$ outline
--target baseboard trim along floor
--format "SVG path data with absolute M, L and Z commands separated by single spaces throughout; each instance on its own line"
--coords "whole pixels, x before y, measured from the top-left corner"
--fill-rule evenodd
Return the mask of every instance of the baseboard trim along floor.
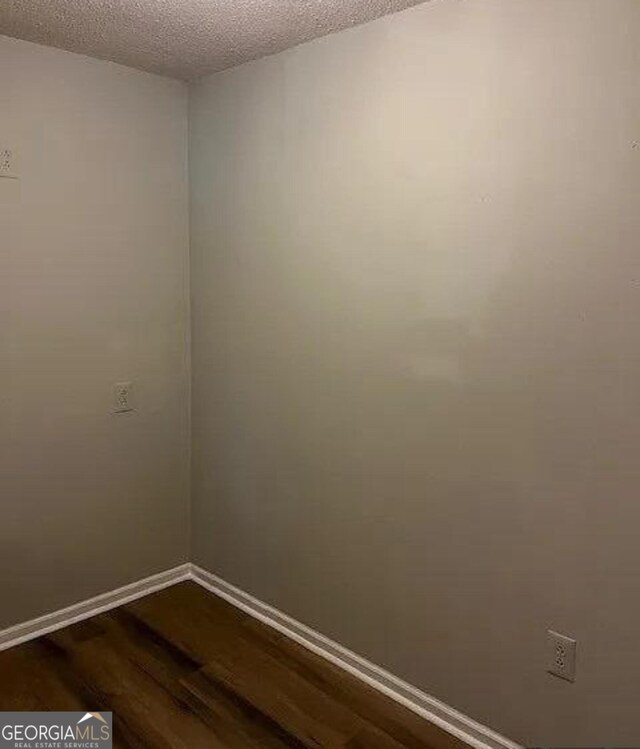
M 0 631 L 0 651 L 7 649 L 138 599 L 185 580 L 192 580 L 253 617 L 350 673 L 367 684 L 465 742 L 476 749 L 522 749 L 518 744 L 486 727 L 446 704 L 411 685 L 271 606 L 196 565 L 187 563 L 33 620 Z
M 187 563 L 181 565 L 70 606 L 26 622 L 15 625 L 0 632 L 0 651 L 7 649 L 107 611 L 113 609 L 162 589 L 191 578 L 191 565 Z
M 350 673 L 377 690 L 477 749 L 521 749 L 520 745 L 484 726 L 446 704 L 411 685 L 271 606 L 196 565 L 191 565 L 193 580 L 240 609 Z

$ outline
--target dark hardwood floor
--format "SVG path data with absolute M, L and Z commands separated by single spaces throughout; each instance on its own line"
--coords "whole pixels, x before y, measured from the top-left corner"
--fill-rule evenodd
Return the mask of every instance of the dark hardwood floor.
M 372 689 L 355 678 L 221 600 L 194 583 L 185 582 L 125 606 L 0 653 L 0 710 L 60 710 L 113 711 L 115 746 L 184 749 L 453 749 L 469 749 L 465 744 Z

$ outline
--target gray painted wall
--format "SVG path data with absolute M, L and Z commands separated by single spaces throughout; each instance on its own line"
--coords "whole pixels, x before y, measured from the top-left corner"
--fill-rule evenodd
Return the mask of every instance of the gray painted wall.
M 640 372 L 638 256 L 640 175 L 640 4 L 635 0 L 440 0 L 203 80 L 193 88 L 191 115 L 193 384 L 193 548 L 196 561 L 500 731 L 530 745 L 637 745 L 640 728 L 639 474 Z M 545 631 L 549 626 L 579 638 L 578 679 L 570 685 L 545 674 Z
M 0 180 L 0 628 L 49 612 L 183 562 L 188 554 L 188 365 L 187 355 L 188 289 L 187 90 L 183 84 L 107 63 L 2 37 L 0 41 L 0 146 L 16 150 L 20 180 Z M 113 382 L 135 380 L 137 412 L 115 417 L 110 413 Z

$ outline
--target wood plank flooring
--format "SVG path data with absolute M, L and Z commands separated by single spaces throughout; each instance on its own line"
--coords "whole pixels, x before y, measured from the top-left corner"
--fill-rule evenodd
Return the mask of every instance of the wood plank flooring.
M 0 653 L 0 710 L 62 710 L 113 711 L 115 748 L 194 749 L 469 749 L 465 744 L 372 689 L 345 672 L 191 582 L 186 581 L 125 606 Z

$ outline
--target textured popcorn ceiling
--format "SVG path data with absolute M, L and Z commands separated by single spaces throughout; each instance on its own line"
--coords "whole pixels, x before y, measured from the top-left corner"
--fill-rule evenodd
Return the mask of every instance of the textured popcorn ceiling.
M 37 42 L 124 64 L 133 67 L 183 79 L 189 79 L 279 51 L 302 42 L 417 4 L 423 0 L 0 0 L 0 34 Z

